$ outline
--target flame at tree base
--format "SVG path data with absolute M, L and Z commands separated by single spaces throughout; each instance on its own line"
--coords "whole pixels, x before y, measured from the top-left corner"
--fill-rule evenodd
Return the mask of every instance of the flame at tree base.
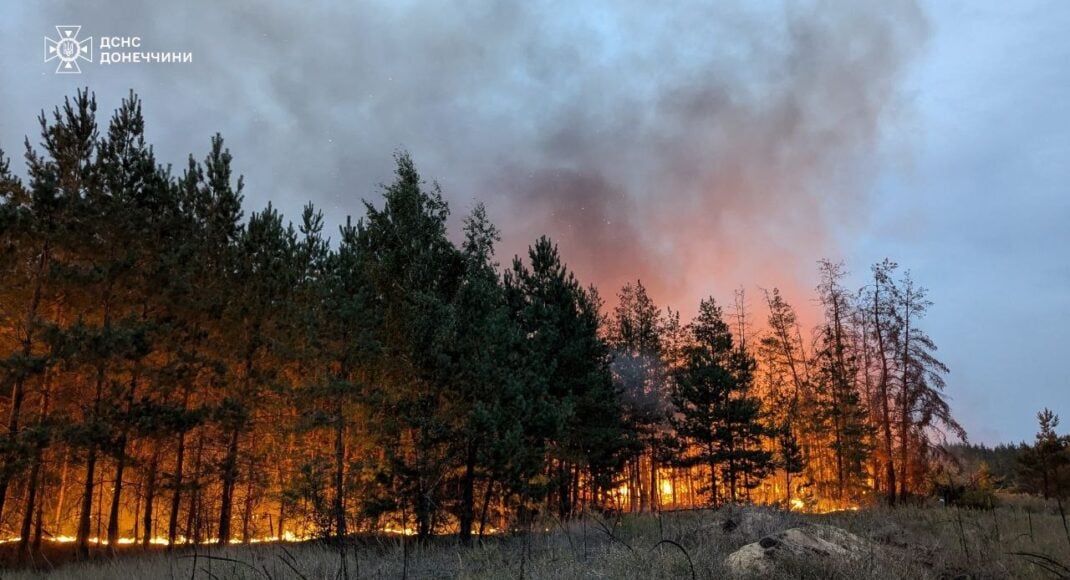
M 859 511 L 862 506 L 851 504 L 843 505 L 838 502 L 823 500 L 812 500 L 808 502 L 797 497 L 788 501 L 789 511 L 818 515 Z M 287 531 L 280 536 L 265 536 L 246 539 L 234 538 L 229 541 L 229 545 L 275 543 L 293 543 L 309 541 L 316 539 L 316 535 L 305 533 L 299 534 Z M 386 526 L 374 532 L 377 533 L 410 537 L 418 533 L 411 527 Z M 42 542 L 57 544 L 75 544 L 77 540 L 76 536 L 62 535 L 42 537 Z M 120 537 L 115 544 L 122 546 L 140 546 L 144 544 L 144 538 Z M 148 544 L 152 546 L 165 546 L 172 545 L 166 537 L 157 536 L 149 539 Z M 94 536 L 87 539 L 88 544 L 99 547 L 110 545 L 107 539 Z M 173 546 L 189 546 L 194 544 L 191 539 L 181 535 L 176 537 Z M 206 538 L 195 545 L 211 546 L 219 543 L 219 538 Z M 20 542 L 20 536 L 0 538 L 0 545 Z M 487 535 L 497 535 L 503 533 L 499 528 L 491 527 L 483 532 Z M 666 508 L 659 511 L 669 512 L 695 509 L 679 507 L 681 508 Z M 666 481 L 662 483 L 664 493 L 671 493 L 671 486 Z M 450 531 L 445 533 L 436 533 L 435 535 L 450 535 L 457 532 Z M 622 495 L 627 492 L 627 487 L 623 485 L 620 491 Z M 547 532 L 552 530 L 546 527 Z

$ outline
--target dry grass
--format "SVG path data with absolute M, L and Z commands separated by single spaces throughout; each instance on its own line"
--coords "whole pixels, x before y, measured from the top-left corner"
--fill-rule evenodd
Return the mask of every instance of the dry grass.
M 1056 508 L 1038 501 L 1011 501 L 990 512 L 935 507 L 879 508 L 823 515 L 796 514 L 755 508 L 734 508 L 611 518 L 592 516 L 563 525 L 549 520 L 531 534 L 493 538 L 469 549 L 458 546 L 452 539 L 442 538 L 424 545 L 394 537 L 371 540 L 347 546 L 344 559 L 339 549 L 321 544 L 236 546 L 220 549 L 166 553 L 150 552 L 38 571 L 8 571 L 0 574 L 3 580 L 46 578 L 50 580 L 163 579 L 334 580 L 344 578 L 718 578 L 727 575 L 722 563 L 729 553 L 770 533 L 810 522 L 828 523 L 873 541 L 872 551 L 848 562 L 834 562 L 822 557 L 780 561 L 781 578 L 976 578 L 1070 578 L 1070 569 L 1061 569 L 1058 563 L 1070 565 L 1070 545 Z M 729 533 L 721 525 L 727 517 L 745 523 Z

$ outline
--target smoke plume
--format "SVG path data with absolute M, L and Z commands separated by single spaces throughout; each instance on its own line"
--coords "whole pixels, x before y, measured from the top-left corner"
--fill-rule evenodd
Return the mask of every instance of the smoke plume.
M 247 182 L 247 203 L 255 208 L 272 201 L 294 220 L 310 198 L 336 223 L 361 212 L 360 198 L 376 199 L 376 184 L 390 179 L 392 151 L 408 148 L 426 176 L 439 180 L 458 215 L 481 199 L 506 236 L 499 256 L 505 261 L 544 232 L 557 241 L 568 264 L 609 299 L 625 281 L 641 278 L 657 301 L 693 312 L 701 296 L 731 297 L 732 288 L 781 285 L 798 304 L 808 294 L 817 258 L 838 255 L 834 232 L 866 220 L 866 199 L 884 128 L 904 115 L 899 80 L 928 35 L 921 9 L 909 0 L 858 5 L 827 2 L 662 4 L 612 1 L 589 3 L 469 1 L 443 4 L 411 2 L 317 3 L 299 10 L 284 0 L 225 3 L 198 0 L 154 8 L 133 0 L 99 8 L 80 2 L 35 4 L 0 27 L 12 65 L 0 71 L 0 122 L 5 138 L 34 132 L 35 113 L 87 83 L 108 111 L 132 88 L 143 96 L 151 140 L 161 158 L 180 164 L 189 151 L 202 158 L 212 133 L 222 131 Z M 193 65 L 93 67 L 76 80 L 39 73 L 40 35 L 57 23 L 79 22 L 87 35 L 139 35 L 146 49 L 193 51 Z

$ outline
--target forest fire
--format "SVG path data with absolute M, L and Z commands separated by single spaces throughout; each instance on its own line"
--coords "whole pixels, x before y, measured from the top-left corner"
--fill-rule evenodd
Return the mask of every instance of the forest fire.
M 42 541 L 60 544 L 71 544 L 77 541 L 77 538 L 73 536 L 60 535 L 56 536 L 42 537 Z M 129 537 L 122 537 L 117 539 L 116 545 L 130 545 L 141 544 L 143 540 Z M 87 539 L 89 544 L 101 546 L 105 546 L 109 544 L 108 540 L 94 536 Z M 168 545 L 168 538 L 156 537 L 149 540 L 150 545 Z M 19 542 L 20 537 L 14 537 L 0 540 L 0 543 L 14 543 Z M 180 544 L 184 543 L 184 537 L 182 541 L 176 542 Z
M 235 545 L 246 543 L 253 544 L 282 542 L 287 543 L 308 541 L 314 538 L 310 535 L 298 535 L 287 531 L 282 537 L 274 536 L 254 537 L 246 541 L 236 538 L 232 538 L 229 543 Z M 78 541 L 76 536 L 59 535 L 42 537 L 41 541 L 58 544 L 72 544 Z M 145 538 L 121 537 L 116 540 L 116 545 L 125 546 L 137 546 L 146 544 Z M 157 536 L 148 539 L 147 544 L 154 546 L 169 546 L 173 543 L 166 537 Z M 89 544 L 97 546 L 109 546 L 109 539 L 92 536 L 87 539 Z M 192 539 L 183 536 L 179 536 L 174 539 L 173 545 L 182 546 L 192 545 Z M 220 542 L 218 538 L 207 538 L 199 541 L 197 545 L 216 545 Z M 8 544 L 20 542 L 20 537 L 10 537 L 0 540 L 0 544 Z M 387 534 L 399 534 L 404 532 L 391 528 L 384 528 L 381 532 Z M 413 535 L 410 531 L 404 535 Z
M 876 580 L 1070 576 L 1070 434 L 1065 433 L 1070 394 L 1061 364 L 1070 326 L 1070 155 L 1069 2 L 983 3 L 924 0 L 705 2 L 316 2 L 296 10 L 289 2 L 0 2 L 0 340 L 0 580 L 281 579 L 864 578 Z
M 282 537 L 276 536 L 253 537 L 246 540 L 233 538 L 228 542 L 233 545 L 271 543 L 290 543 L 305 542 L 316 539 L 312 534 L 297 534 L 290 532 L 285 532 Z M 375 533 L 390 535 L 415 536 L 417 532 L 413 527 L 403 528 L 391 526 L 387 526 L 380 529 Z M 75 536 L 59 535 L 40 538 L 44 542 L 59 544 L 72 544 L 78 541 Z M 116 545 L 127 546 L 134 546 L 145 545 L 145 538 L 121 537 L 116 540 Z M 172 544 L 167 537 L 156 536 L 148 539 L 148 544 L 154 546 L 168 546 Z M 89 544 L 96 546 L 108 546 L 109 540 L 92 535 L 88 540 Z M 188 546 L 193 544 L 192 539 L 181 536 L 177 536 L 174 541 L 173 545 L 180 546 Z M 210 546 L 219 544 L 219 538 L 206 538 L 199 541 L 198 545 Z M 0 539 L 0 544 L 11 544 L 19 542 L 20 538 L 16 536 Z M 491 528 L 483 531 L 487 535 L 494 535 L 501 532 L 496 528 Z M 451 534 L 457 533 L 453 530 L 445 532 Z
M 416 530 L 408 527 L 404 528 L 388 527 L 382 529 L 382 532 L 388 534 L 410 536 L 416 535 Z
M 550 240 L 541 238 L 505 272 L 493 263 L 494 228 L 480 205 L 465 222 L 466 244 L 457 246 L 446 236 L 446 204 L 425 186 L 409 156 L 398 155 L 395 182 L 384 190 L 385 203 L 331 245 L 322 233 L 323 216 L 309 207 L 298 236 L 272 207 L 240 221 L 240 185 L 231 179 L 230 156 L 217 138 L 205 161 L 175 179 L 158 167 L 148 146 L 126 147 L 113 159 L 114 140 L 143 144 L 139 100 L 127 99 L 92 148 L 64 150 L 95 122 L 95 102 L 83 91 L 54 117 L 25 185 L 2 167 L 0 262 L 6 284 L 0 290 L 3 413 L 9 418 L 0 449 L 0 531 L 25 554 L 35 539 L 73 545 L 81 557 L 102 546 L 255 543 L 372 534 L 426 537 L 454 533 L 468 537 L 531 526 L 533 517 L 569 518 L 588 511 L 648 512 L 754 502 L 819 513 L 924 493 L 934 426 L 960 432 L 941 394 L 944 368 L 918 323 L 927 305 L 924 291 L 888 261 L 873 266 L 873 281 L 859 292 L 845 288 L 842 265 L 822 261 L 817 295 L 825 315 L 810 333 L 776 288 L 764 295 L 760 330 L 741 291 L 729 307 L 704 299 L 691 322 L 656 305 L 641 282 L 625 285 L 609 313 L 594 290 L 577 281 Z M 141 167 L 134 185 L 115 181 L 113 167 Z M 37 221 L 81 224 L 60 232 Z

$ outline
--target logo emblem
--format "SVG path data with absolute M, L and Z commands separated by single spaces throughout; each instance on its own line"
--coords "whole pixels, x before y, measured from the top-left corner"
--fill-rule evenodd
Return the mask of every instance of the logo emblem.
M 92 36 L 79 42 L 78 37 L 81 26 L 55 26 L 60 38 L 55 40 L 47 37 L 44 38 L 44 62 L 49 62 L 55 59 L 59 60 L 55 73 L 60 74 L 77 74 L 81 72 L 78 61 L 83 60 L 93 63 L 93 55 Z

